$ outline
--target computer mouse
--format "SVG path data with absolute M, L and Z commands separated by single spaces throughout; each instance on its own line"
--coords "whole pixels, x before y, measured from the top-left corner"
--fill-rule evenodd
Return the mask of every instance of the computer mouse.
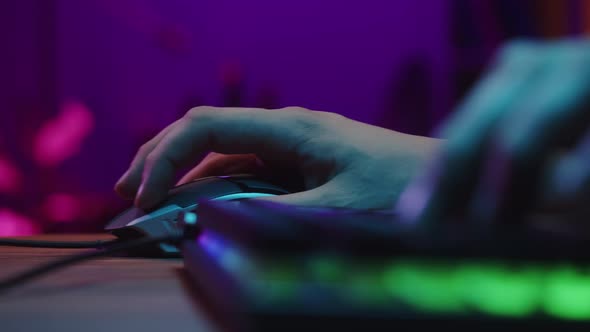
M 177 218 L 180 212 L 195 212 L 199 200 L 238 200 L 268 196 L 287 194 L 288 190 L 252 175 L 233 175 L 231 176 L 219 176 L 203 178 L 175 187 L 169 191 L 166 199 L 154 208 L 145 211 L 136 207 L 132 207 L 122 212 L 106 225 L 105 230 L 123 240 L 129 240 L 144 237 L 155 237 L 180 234 L 183 228 Z M 159 256 L 180 256 L 180 251 L 174 246 L 162 244 L 155 248 L 145 251 L 140 255 Z

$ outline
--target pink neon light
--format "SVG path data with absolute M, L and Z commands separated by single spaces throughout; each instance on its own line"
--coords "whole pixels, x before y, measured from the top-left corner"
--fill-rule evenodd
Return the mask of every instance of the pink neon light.
M 40 232 L 39 228 L 36 226 L 34 221 L 29 218 L 14 211 L 4 208 L 0 208 L 0 236 L 23 236 L 37 234 Z
M 5 193 L 14 193 L 20 190 L 22 186 L 22 179 L 23 177 L 20 171 L 8 160 L 0 157 L 0 192 Z
M 65 193 L 53 193 L 47 196 L 42 206 L 43 213 L 50 221 L 58 223 L 66 223 L 75 221 L 79 218 L 82 210 L 80 200 L 73 195 Z
M 84 140 L 90 133 L 94 126 L 94 118 L 90 110 L 83 103 L 76 101 L 68 101 L 63 104 L 60 112 L 56 118 L 48 121 L 42 126 L 35 139 L 33 152 L 35 160 L 41 165 L 46 166 L 57 166 L 62 162 L 78 153 L 82 145 Z

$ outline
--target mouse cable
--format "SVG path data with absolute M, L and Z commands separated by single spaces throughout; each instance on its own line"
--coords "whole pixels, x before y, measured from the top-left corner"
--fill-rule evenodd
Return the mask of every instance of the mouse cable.
M 125 251 L 139 249 L 162 243 L 178 244 L 186 237 L 182 235 L 176 235 L 172 236 L 168 236 L 149 238 L 144 238 L 117 243 L 100 250 L 85 252 L 73 255 L 40 265 L 7 278 L 0 281 L 0 293 L 14 287 L 25 283 L 34 279 L 63 268 L 85 261 L 98 258 L 110 256 L 113 254 Z
M 82 241 L 52 241 L 38 240 L 16 239 L 4 239 L 0 238 L 0 246 L 28 247 L 33 248 L 61 248 L 65 249 L 86 248 L 91 248 L 102 249 L 107 247 L 122 242 L 118 239 L 110 240 Z

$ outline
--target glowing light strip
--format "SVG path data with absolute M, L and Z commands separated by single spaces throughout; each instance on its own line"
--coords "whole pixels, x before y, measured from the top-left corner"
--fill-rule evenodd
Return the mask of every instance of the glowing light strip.
M 231 200 L 244 199 L 255 198 L 260 197 L 275 196 L 274 194 L 260 193 L 233 193 L 235 194 L 230 194 L 212 199 L 212 200 L 216 201 L 217 200 Z
M 590 322 L 590 271 L 587 267 L 583 269 L 567 265 L 550 266 L 523 264 L 516 266 L 494 262 L 445 263 L 414 260 L 370 265 L 335 257 L 328 258 L 316 255 L 303 262 L 285 261 L 281 262 L 269 261 L 267 267 L 259 277 L 271 279 L 290 286 L 292 296 L 298 296 L 306 283 L 322 284 L 329 285 L 356 304 L 387 305 L 393 301 L 400 302 L 419 312 L 457 315 L 482 314 L 492 316 L 522 319 L 542 313 L 550 317 L 563 320 L 584 320 Z

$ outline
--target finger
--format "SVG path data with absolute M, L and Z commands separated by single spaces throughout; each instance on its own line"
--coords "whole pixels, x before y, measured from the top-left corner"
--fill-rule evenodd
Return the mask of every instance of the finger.
M 498 122 L 511 109 L 518 97 L 527 91 L 532 83 L 542 74 L 545 58 L 537 56 L 542 45 L 530 43 L 511 45 L 502 52 L 488 74 L 481 80 L 467 99 L 461 105 L 442 130 L 443 136 L 447 137 L 447 142 L 426 173 L 409 186 L 402 195 L 396 207 L 402 217 L 417 222 L 428 224 L 444 219 L 458 217 L 469 200 L 470 193 L 474 188 L 479 171 L 483 148 Z
M 179 122 L 176 121 L 169 125 L 161 131 L 153 138 L 141 146 L 132 161 L 128 169 L 115 184 L 115 191 L 122 197 L 130 199 L 136 196 L 141 181 L 141 177 L 146 157 L 149 155 L 166 134 Z
M 542 191 L 543 195 L 542 202 L 548 202 L 564 200 L 572 200 L 576 195 L 585 191 L 590 191 L 590 130 L 587 130 L 584 136 L 572 151 L 560 156 L 551 162 L 547 169 Z
M 577 233 L 582 232 L 588 232 L 588 216 L 590 216 L 590 207 L 588 203 L 590 199 L 590 160 L 590 130 L 588 130 L 582 140 L 572 150 L 562 153 L 554 158 L 544 172 L 545 174 L 541 192 L 543 196 L 536 204 L 531 221 L 536 222 L 536 225 L 550 226 L 552 231 L 558 230 Z
M 255 155 L 251 154 L 244 154 L 228 155 L 216 153 L 211 153 L 195 167 L 185 174 L 177 184 L 183 184 L 199 178 L 211 176 L 247 173 L 255 174 L 262 166 L 261 163 Z
M 590 214 L 590 206 L 588 202 L 590 198 L 590 155 L 590 130 L 587 130 L 583 137 L 572 149 L 558 153 L 550 160 L 545 168 L 540 192 L 541 198 L 536 202 L 530 218 L 526 218 L 538 226 L 548 227 L 552 231 L 563 231 L 573 234 L 580 232 L 588 232 L 588 226 L 587 221 Z
M 309 132 L 313 126 L 307 120 L 306 112 L 296 110 L 285 112 L 274 112 L 270 113 L 262 109 L 215 109 L 207 107 L 192 109 L 159 143 L 146 159 L 142 180 L 136 203 L 139 207 L 146 208 L 152 207 L 164 198 L 173 181 L 176 171 L 193 161 L 194 156 L 209 151 L 225 153 L 254 153 L 264 159 L 265 156 L 287 160 L 296 160 L 298 152 L 297 147 L 309 137 Z
M 516 107 L 514 115 L 503 120 L 494 136 L 494 140 L 486 164 L 486 176 L 475 196 L 477 204 L 472 207 L 471 216 L 487 223 L 494 221 L 508 222 L 521 220 L 527 212 L 541 196 L 543 170 L 556 150 L 573 140 L 577 141 L 587 130 L 590 117 L 587 106 L 590 89 L 590 48 L 578 42 L 572 45 L 567 43 L 555 45 L 550 51 L 551 62 L 547 67 L 546 73 L 520 102 Z

